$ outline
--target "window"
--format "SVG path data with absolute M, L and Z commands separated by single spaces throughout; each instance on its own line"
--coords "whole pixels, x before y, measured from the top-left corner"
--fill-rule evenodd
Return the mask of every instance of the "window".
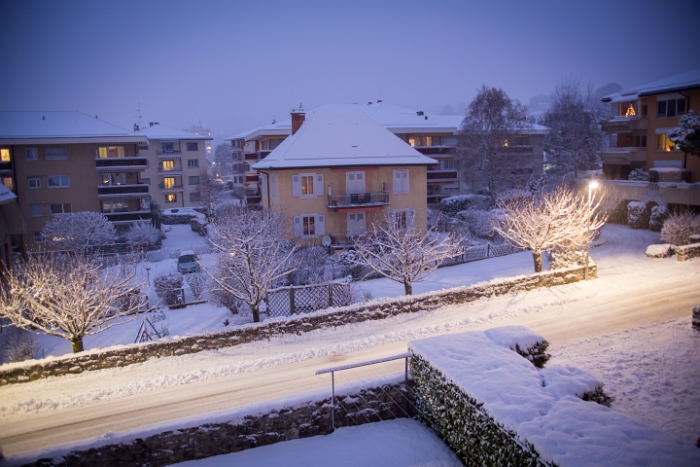
M 27 161 L 37 161 L 38 159 L 38 152 L 37 148 L 25 148 L 25 157 Z
M 201 194 L 197 192 L 195 193 L 191 193 L 189 194 L 189 198 L 191 202 L 196 202 L 201 201 Z
M 408 228 L 415 228 L 415 217 L 416 211 L 407 209 L 401 209 L 397 210 L 389 211 L 388 215 L 389 223 L 393 225 L 395 229 L 400 230 L 405 230 Z
M 45 160 L 66 160 L 68 157 L 67 152 L 67 148 L 44 148 L 44 156 Z
M 188 142 L 187 145 L 187 151 L 198 151 L 198 143 L 196 142 Z
M 0 176 L 1 182 L 2 185 L 9 190 L 12 191 L 14 187 L 12 175 L 4 175 Z
M 10 154 L 10 150 L 8 149 L 0 149 L 0 162 L 10 162 L 11 160 Z
M 634 140 L 635 138 L 635 147 L 647 147 L 647 136 L 645 135 L 635 135 Z
M 451 169 L 455 169 L 455 161 L 453 160 L 443 160 L 442 163 L 442 168 L 446 170 Z
M 199 185 L 200 183 L 200 177 L 198 176 L 189 176 L 189 185 Z
M 43 205 L 41 204 L 30 204 L 30 215 L 33 217 L 38 217 L 43 216 Z
M 41 188 L 40 177 L 28 177 L 28 188 L 31 189 L 37 189 Z
M 686 110 L 686 102 L 685 98 L 673 98 L 675 99 L 659 100 L 657 103 L 657 118 L 669 118 L 679 116 L 685 114 Z
M 658 134 L 657 137 L 657 149 L 665 151 L 671 151 L 677 149 L 675 143 L 670 140 L 666 134 Z
M 325 235 L 325 216 L 316 214 L 307 214 L 294 217 L 294 236 L 304 238 L 312 238 Z
M 70 213 L 72 212 L 71 207 L 71 203 L 59 203 L 57 204 L 50 204 L 50 212 L 53 216 L 55 214 Z
M 161 144 L 161 148 L 163 153 L 171 153 L 175 152 L 174 147 L 174 143 L 170 142 L 162 142 Z
M 150 185 L 150 178 L 142 178 L 141 180 L 141 184 L 148 185 Z
M 125 157 L 124 148 L 123 146 L 110 146 L 106 147 L 98 147 L 98 154 L 99 158 L 103 159 L 108 158 L 121 158 Z
M 177 202 L 177 195 L 172 193 L 167 195 L 166 196 L 165 201 L 166 199 L 166 203 L 173 203 Z
M 129 210 L 128 200 L 120 200 L 115 199 L 111 200 L 102 200 L 102 213 L 115 213 L 128 212 Z
M 147 144 L 145 145 L 142 144 L 138 146 L 139 150 L 144 150 L 142 151 L 148 150 L 149 146 Z
M 443 137 L 442 140 L 442 145 L 447 146 L 455 146 L 459 143 L 457 137 Z
M 40 243 L 45 242 L 45 239 L 41 232 L 35 232 L 33 233 L 34 237 L 34 242 L 36 243 Z
M 50 188 L 65 188 L 70 186 L 70 180 L 68 175 L 62 175 L 58 176 L 47 176 L 47 186 Z
M 323 186 L 324 175 L 320 174 L 307 173 L 307 174 L 292 175 L 292 195 L 296 197 L 312 198 L 313 197 L 322 196 L 324 191 Z
M 160 170 L 163 171 L 173 171 L 175 166 L 174 165 L 174 160 L 162 160 L 160 164 Z
M 404 169 L 400 170 L 394 170 L 393 173 L 394 174 L 393 179 L 394 180 L 393 191 L 394 194 L 405 194 L 409 193 L 409 188 L 408 169 Z
M 114 186 L 127 185 L 127 173 L 104 173 L 101 177 L 101 186 Z
M 182 186 L 182 178 L 178 176 L 179 177 L 164 177 L 162 182 L 160 188 L 166 189 L 170 189 L 180 187 Z
M 188 159 L 187 163 L 189 168 L 198 168 L 199 166 L 199 160 L 197 159 Z

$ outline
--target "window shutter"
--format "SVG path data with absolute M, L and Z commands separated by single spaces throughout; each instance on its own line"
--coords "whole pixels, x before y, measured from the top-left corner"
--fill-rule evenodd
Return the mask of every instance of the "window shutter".
M 273 173 L 271 174 L 270 175 L 270 183 L 271 197 L 274 198 L 276 197 L 276 183 L 275 174 Z
M 414 210 L 409 210 L 407 213 L 407 228 L 411 229 L 415 229 L 416 227 L 416 211 Z
M 400 188 L 401 182 L 400 175 L 400 171 L 394 169 L 393 174 L 394 172 L 393 189 L 393 193 L 396 194 L 400 193 Z
M 409 187 L 408 170 L 404 170 L 403 172 L 402 170 L 402 177 L 403 181 L 402 186 L 402 193 L 409 193 Z
M 324 194 L 324 175 L 322 174 L 317 174 L 315 178 L 315 190 L 316 196 L 323 196 Z
M 300 175 L 293 175 L 292 178 L 292 187 L 293 191 L 292 195 L 295 197 L 300 197 L 301 195 L 301 179 Z
M 319 236 L 324 236 L 325 234 L 325 215 L 318 215 L 317 218 L 316 234 Z
M 294 237 L 301 237 L 302 235 L 302 221 L 301 216 L 295 216 L 294 219 Z

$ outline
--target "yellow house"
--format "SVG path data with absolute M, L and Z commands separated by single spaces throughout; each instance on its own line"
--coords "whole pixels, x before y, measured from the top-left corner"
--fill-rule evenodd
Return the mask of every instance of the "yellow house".
M 427 222 L 427 197 L 426 170 L 435 160 L 423 155 L 365 114 L 315 114 L 306 120 L 304 112 L 292 112 L 292 135 L 286 139 L 264 159 L 253 166 L 262 176 L 262 208 L 276 210 L 290 219 L 288 236 L 306 244 L 330 244 L 339 248 L 347 244 L 348 236 L 364 234 L 373 222 L 388 220 L 403 228 L 413 225 L 424 230 Z

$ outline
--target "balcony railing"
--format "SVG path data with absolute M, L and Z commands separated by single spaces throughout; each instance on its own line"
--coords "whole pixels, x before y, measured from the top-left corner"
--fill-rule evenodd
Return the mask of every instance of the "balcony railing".
M 337 208 L 355 206 L 378 206 L 389 205 L 389 192 L 380 192 L 378 193 L 362 193 L 338 195 L 334 195 L 328 196 L 327 203 L 327 207 L 332 208 Z
M 163 183 L 159 183 L 158 186 L 161 189 L 169 190 L 174 189 L 179 189 L 183 188 L 183 184 L 182 183 L 176 184 L 170 184 L 166 186 L 167 185 Z
M 102 213 L 109 221 L 114 222 L 125 222 L 129 221 L 150 220 L 152 217 L 152 211 L 130 211 L 132 212 L 108 213 Z
M 454 154 L 456 150 L 456 146 L 417 146 L 413 148 L 419 152 L 424 155 Z
M 12 163 L 10 162 L 0 162 L 0 171 L 3 172 L 7 172 L 12 171 Z
M 142 194 L 147 195 L 149 191 L 148 185 L 142 184 L 137 185 L 128 185 L 106 186 L 98 186 L 98 195 L 113 195 L 136 194 Z
M 615 133 L 626 132 L 634 130 L 644 130 L 648 128 L 648 120 L 646 117 L 642 118 L 638 116 L 632 116 L 628 117 L 622 116 L 615 116 L 607 120 L 602 122 L 602 130 L 607 133 Z
M 96 169 L 118 168 L 143 169 L 147 168 L 148 164 L 148 161 L 146 157 L 125 157 L 121 158 L 104 158 L 96 159 Z
M 446 171 L 427 171 L 427 180 L 435 182 L 436 181 L 455 181 L 457 178 L 457 172 L 453 170 Z
M 177 155 L 181 154 L 181 150 L 177 149 L 178 150 L 174 149 L 173 150 L 169 150 L 163 151 L 161 150 L 157 151 L 157 154 L 160 155 Z
M 621 148 L 606 148 L 601 153 L 601 159 L 603 163 L 612 164 L 628 164 L 632 162 L 645 162 L 647 159 L 647 148 L 639 147 L 625 147 Z
M 161 164 L 159 164 L 158 169 L 159 172 L 175 172 L 173 171 L 181 172 L 182 170 L 182 166 L 180 165 L 170 167 L 164 166 Z

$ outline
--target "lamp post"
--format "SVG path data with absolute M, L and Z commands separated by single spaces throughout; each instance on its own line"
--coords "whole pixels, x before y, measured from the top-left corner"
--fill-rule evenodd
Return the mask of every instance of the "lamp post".
M 592 204 L 592 191 L 598 187 L 598 181 L 591 181 L 588 186 L 588 204 L 589 216 L 587 220 L 587 240 L 585 261 L 584 280 L 588 280 L 589 270 L 589 256 L 591 239 L 590 238 L 590 220 Z

